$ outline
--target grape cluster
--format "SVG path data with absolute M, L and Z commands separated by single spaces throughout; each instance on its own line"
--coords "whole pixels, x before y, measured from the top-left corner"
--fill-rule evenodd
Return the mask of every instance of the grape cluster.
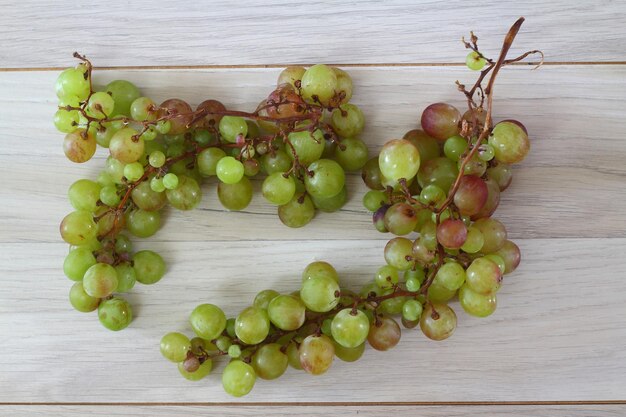
M 79 312 L 97 311 L 101 323 L 110 330 L 122 330 L 132 321 L 132 307 L 118 294 L 130 291 L 137 282 L 148 285 L 158 282 L 167 269 L 161 256 L 151 250 L 132 253 L 131 241 L 123 229 L 131 235 L 144 238 L 154 235 L 161 226 L 161 211 L 168 203 L 178 210 L 190 210 L 198 205 L 202 196 L 201 181 L 206 178 L 218 177 L 217 196 L 223 206 L 230 210 L 244 210 L 252 200 L 251 178 L 263 173 L 262 194 L 267 201 L 276 206 L 280 220 L 289 227 L 302 227 L 311 221 L 317 209 L 327 212 L 338 211 L 346 203 L 345 171 L 359 171 L 368 159 L 368 149 L 358 137 L 364 126 L 364 118 L 360 109 L 350 102 L 353 91 L 352 79 L 344 70 L 320 64 L 307 68 L 294 66 L 286 68 L 279 76 L 277 86 L 252 112 L 229 110 L 220 102 L 212 99 L 201 102 L 195 110 L 184 100 L 173 98 L 157 104 L 127 80 L 116 80 L 96 90 L 92 82 L 92 64 L 85 58 L 75 53 L 82 63 L 62 72 L 55 83 L 60 106 L 53 119 L 58 130 L 66 134 L 63 144 L 65 154 L 72 162 L 83 163 L 92 158 L 98 145 L 109 150 L 104 169 L 96 180 L 80 179 L 70 186 L 68 196 L 74 210 L 63 219 L 60 226 L 61 237 L 72 246 L 64 262 L 64 273 L 75 282 L 70 292 L 70 302 Z
M 232 318 L 228 318 L 220 308 L 212 304 L 202 304 L 192 311 L 188 322 L 196 336 L 191 339 L 180 332 L 167 333 L 161 340 L 160 349 L 163 356 L 176 364 L 182 377 L 197 381 L 210 373 L 215 359 L 222 356 L 230 358 L 222 374 L 222 385 L 228 394 L 238 397 L 249 394 L 258 378 L 270 380 L 280 377 L 289 366 L 315 375 L 327 372 L 335 357 L 350 362 L 360 359 L 367 343 L 376 350 L 385 351 L 396 346 L 401 337 L 401 326 L 393 316 L 400 316 L 401 325 L 408 329 L 419 327 L 425 336 L 436 341 L 446 340 L 457 328 L 457 315 L 448 303 L 456 296 L 462 308 L 473 317 L 491 316 L 496 307 L 496 294 L 501 287 L 503 276 L 516 270 L 521 258 L 519 247 L 508 239 L 504 225 L 491 217 L 500 202 L 500 193 L 510 185 L 512 178 L 511 164 L 521 162 L 530 150 L 527 129 L 517 120 L 504 120 L 494 125 L 492 119 L 492 89 L 500 67 L 523 59 L 533 51 L 511 60 L 505 60 L 508 50 L 522 22 L 522 17 L 509 31 L 498 60 L 488 59 L 479 51 L 475 35 L 465 44 L 471 51 L 467 58 L 468 68 L 482 72 L 470 91 L 457 81 L 458 88 L 466 96 L 469 108 L 464 114 L 450 104 L 436 103 L 426 107 L 421 116 L 421 128 L 407 132 L 402 139 L 388 140 L 378 155 L 364 163 L 362 178 L 370 190 L 363 197 L 364 206 L 373 213 L 373 224 L 378 231 L 395 234 L 383 250 L 386 263 L 375 272 L 373 281 L 364 285 L 358 293 L 342 287 L 335 267 L 323 261 L 314 262 L 304 269 L 300 290 L 286 295 L 270 289 L 259 292 L 251 305 Z M 480 84 L 490 74 L 486 89 Z

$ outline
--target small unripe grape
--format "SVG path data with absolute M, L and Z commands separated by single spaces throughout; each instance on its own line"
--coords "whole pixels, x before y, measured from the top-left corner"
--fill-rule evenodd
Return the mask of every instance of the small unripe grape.
M 482 69 L 486 64 L 487 61 L 482 57 L 481 57 L 479 53 L 472 51 L 467 55 L 466 60 L 466 64 L 468 68 L 474 71 L 478 71 Z

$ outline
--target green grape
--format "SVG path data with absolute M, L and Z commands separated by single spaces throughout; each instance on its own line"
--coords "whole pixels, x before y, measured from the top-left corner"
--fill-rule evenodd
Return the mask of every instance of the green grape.
M 449 290 L 454 291 L 459 289 L 463 284 L 465 282 L 466 276 L 465 270 L 463 268 L 459 263 L 455 262 L 449 262 L 442 265 L 439 269 L 435 277 L 434 283 L 437 283 L 442 286 Z
M 435 223 L 431 221 L 427 221 L 422 227 L 419 232 L 422 243 L 427 249 L 431 250 L 435 250 L 437 246 L 436 227 Z
M 521 162 L 526 156 L 530 149 L 530 143 L 526 132 L 516 123 L 506 121 L 498 123 L 493 129 L 492 133 L 488 140 L 489 145 L 493 146 L 495 153 L 495 159 L 500 162 L 511 164 Z
M 364 166 L 361 172 L 361 176 L 367 187 L 373 190 L 384 190 L 384 187 L 382 183 L 382 174 L 379 167 L 378 161 L 378 157 L 375 157 L 368 160 Z
M 116 132 L 109 143 L 109 150 L 112 157 L 124 163 L 129 163 L 137 161 L 143 155 L 145 146 L 144 141 L 141 137 L 137 138 L 137 131 L 127 127 Z
M 171 172 L 163 176 L 163 186 L 168 190 L 174 190 L 178 187 L 179 183 L 179 179 L 177 175 Z
M 342 167 L 336 161 L 325 159 L 321 159 L 310 164 L 308 169 L 313 172 L 313 176 L 305 175 L 305 186 L 308 193 L 317 198 L 329 198 L 335 196 L 341 191 L 345 184 L 345 174 Z
M 227 352 L 232 344 L 232 340 L 229 337 L 225 336 L 220 336 L 215 340 L 215 344 L 218 350 L 222 352 Z
M 486 60 L 478 53 L 474 51 L 472 51 L 467 55 L 466 60 L 466 64 L 469 69 L 474 71 L 478 71 L 482 69 L 486 64 Z
M 70 161 L 77 163 L 83 163 L 91 159 L 95 153 L 97 145 L 95 136 L 91 130 L 83 137 L 84 129 L 77 129 L 65 136 L 63 143 L 63 149 L 66 156 Z
M 344 104 L 333 110 L 331 117 L 331 124 L 335 132 L 340 136 L 346 138 L 351 138 L 360 134 L 364 127 L 364 122 L 365 120 L 362 112 L 359 107 L 353 104 Z
M 288 139 L 291 146 L 287 150 L 287 155 L 292 161 L 294 157 L 293 151 L 298 156 L 298 160 L 302 165 L 307 166 L 320 159 L 324 151 L 325 145 L 325 140 L 322 131 L 318 129 L 312 133 L 308 131 L 302 131 L 292 132 L 288 134 Z
M 240 397 L 249 393 L 254 386 L 256 379 L 256 374 L 252 366 L 240 360 L 232 360 L 225 368 L 222 375 L 222 382 L 224 390 L 229 394 L 235 397 Z
M 102 244 L 97 238 L 93 238 L 88 241 L 83 243 L 80 245 L 70 245 L 69 248 L 69 252 L 71 252 L 80 248 L 84 248 L 89 250 L 93 252 L 98 250 L 102 248 Z
M 213 147 L 202 150 L 197 157 L 197 164 L 201 175 L 205 176 L 209 176 L 216 175 L 216 171 L 217 165 L 220 160 L 226 156 L 226 153 L 222 149 Z
M 200 337 L 206 340 L 213 340 L 219 337 L 226 327 L 226 323 L 227 323 L 225 315 L 220 308 L 212 304 L 201 304 L 192 311 L 189 321 L 194 332 Z
M 87 211 L 75 211 L 65 216 L 60 225 L 60 233 L 63 240 L 72 245 L 83 245 L 96 237 L 97 231 L 97 226 L 91 213 Z
M 454 135 L 446 140 L 443 147 L 444 153 L 446 157 L 453 161 L 458 161 L 461 157 L 468 149 L 468 144 L 466 139 L 459 135 Z
M 368 149 L 364 142 L 357 138 L 346 138 L 342 140 L 337 148 L 334 155 L 335 160 L 347 171 L 357 171 L 362 169 L 368 160 Z
M 488 161 L 492 160 L 495 156 L 495 150 L 492 145 L 486 144 L 484 144 L 479 146 L 478 155 L 479 159 L 483 160 L 484 161 Z
M 338 87 L 337 73 L 332 68 L 323 64 L 317 64 L 307 69 L 301 78 L 302 97 L 309 102 L 318 102 L 323 105 L 328 105 Z
M 128 163 L 124 168 L 124 176 L 128 181 L 133 182 L 137 181 L 142 177 L 144 173 L 144 169 L 142 164 L 138 162 Z
M 252 199 L 253 193 L 252 185 L 249 179 L 244 176 L 239 182 L 232 184 L 227 184 L 220 182 L 217 189 L 218 197 L 222 205 L 227 209 L 237 211 L 245 209 L 248 206 Z
M 343 99 L 342 97 L 341 104 L 348 103 L 352 97 L 353 91 L 353 84 L 350 75 L 346 72 L 333 66 L 333 70 L 337 78 L 337 85 L 336 92 L 343 94 Z
M 271 300 L 267 307 L 268 315 L 271 322 L 279 329 L 289 331 L 296 330 L 302 326 L 305 320 L 305 315 L 306 309 L 304 303 L 297 297 L 290 295 L 278 295 Z
M 419 200 L 422 204 L 436 206 L 444 202 L 446 198 L 446 193 L 438 186 L 433 184 L 429 184 L 422 189 L 419 196 Z
M 216 170 L 216 174 L 220 181 L 229 184 L 233 184 L 239 182 L 244 175 L 244 167 L 242 163 L 231 156 L 225 156 L 217 162 Z
M 71 304 L 77 311 L 82 312 L 91 312 L 97 309 L 100 302 L 100 299 L 91 296 L 84 291 L 83 282 L 77 282 L 70 288 L 69 299 Z
M 125 164 L 112 157 L 108 157 L 105 163 L 105 171 L 111 179 L 113 183 L 118 184 L 122 184 L 123 172 Z
M 393 318 L 386 316 L 378 317 L 370 326 L 369 333 L 367 339 L 369 343 L 375 350 L 386 351 L 396 346 L 400 340 L 401 336 L 401 330 L 398 324 Z
M 92 212 L 96 209 L 99 198 L 101 186 L 96 182 L 86 179 L 80 179 L 71 185 L 68 191 L 68 197 L 71 204 L 76 210 L 79 210 Z
M 398 270 L 392 266 L 386 265 L 379 268 L 375 275 L 375 281 L 377 285 L 381 288 L 390 288 L 399 282 Z
M 421 118 L 421 125 L 423 130 L 430 136 L 441 141 L 445 140 L 459 133 L 459 126 L 461 119 L 461 114 L 454 106 L 444 103 L 435 103 L 428 106 L 423 112 Z
M 179 175 L 177 187 L 175 189 L 166 189 L 166 195 L 167 199 L 174 208 L 181 210 L 190 210 L 196 207 L 201 200 L 202 196 L 201 190 L 196 180 L 186 175 Z M 163 183 L 167 188 L 167 184 Z M 167 177 L 168 174 L 163 178 Z
M 205 359 L 203 363 L 199 367 L 198 369 L 192 372 L 187 371 L 184 366 L 184 362 L 179 362 L 177 366 L 180 373 L 184 378 L 190 381 L 197 381 L 202 379 L 210 373 L 212 369 L 212 364 L 213 364 L 211 359 Z
M 415 292 L 419 291 L 421 287 L 422 283 L 418 278 L 412 277 L 407 277 L 409 278 L 405 278 L 405 284 L 408 291 Z
M 504 270 L 504 274 L 508 274 L 514 271 L 520 263 L 521 257 L 520 249 L 513 241 L 507 240 L 502 247 L 495 254 L 499 256 L 503 259 L 505 266 Z
M 497 306 L 496 294 L 491 294 L 485 295 L 477 293 L 471 290 L 467 285 L 463 285 L 459 292 L 459 301 L 465 312 L 473 316 L 480 317 L 486 317 L 492 314 L 495 310 Z
M 389 199 L 388 194 L 382 191 L 376 190 L 370 190 L 364 195 L 363 200 L 363 204 L 366 209 L 372 212 L 374 212 L 384 205 L 389 203 Z
M 282 223 L 289 227 L 296 228 L 302 227 L 309 223 L 313 218 L 315 214 L 315 207 L 310 197 L 305 194 L 297 193 L 289 203 L 278 207 L 278 214 Z
M 473 226 L 482 232 L 484 243 L 481 249 L 482 253 L 492 253 L 501 249 L 504 245 L 507 239 L 507 233 L 503 224 L 496 219 L 488 218 L 483 218 L 474 222 Z
M 302 366 L 300 362 L 300 355 L 298 346 L 294 342 L 290 342 L 287 346 L 286 352 L 288 359 L 289 366 L 297 370 L 303 370 Z
M 96 259 L 90 249 L 82 246 L 70 252 L 66 257 L 64 261 L 63 268 L 65 275 L 72 280 L 77 281 L 82 280 L 87 270 L 92 266 L 96 264 Z
M 391 140 L 384 145 L 379 155 L 379 165 L 382 175 L 390 180 L 396 182 L 403 178 L 407 180 L 415 176 L 419 170 L 420 164 L 420 157 L 419 152 L 415 146 L 410 142 L 406 140 Z
M 385 228 L 390 232 L 396 235 L 406 235 L 414 231 L 417 221 L 416 211 L 412 206 L 406 203 L 395 203 L 386 210 L 383 219 Z
M 484 256 L 485 259 L 488 259 L 497 264 L 503 276 L 506 271 L 505 272 L 506 265 L 503 258 L 497 254 L 489 254 Z
M 245 119 L 241 117 L 233 116 L 223 116 L 219 123 L 219 130 L 220 134 L 224 140 L 231 143 L 235 143 L 239 134 L 243 137 L 246 137 L 248 130 L 248 126 Z
M 120 234 L 116 237 L 115 242 L 115 251 L 119 253 L 130 252 L 132 249 L 132 243 L 129 238 L 125 235 L 124 234 Z
M 79 121 L 79 112 L 75 110 L 68 111 L 63 109 L 60 109 L 55 113 L 53 121 L 56 129 L 63 133 L 68 133 L 73 132 L 77 128 Z
M 147 181 L 143 181 L 133 189 L 131 196 L 132 200 L 138 208 L 148 211 L 157 211 L 164 207 L 167 201 L 166 195 L 162 192 L 157 192 L 152 189 L 151 183 Z M 130 164 L 126 166 L 132 165 Z
M 336 270 L 330 263 L 323 261 L 316 261 L 307 265 L 304 270 L 302 274 L 302 282 L 310 279 L 319 277 L 330 278 L 336 282 L 339 283 L 339 278 L 338 274 Z
M 114 99 L 110 95 L 105 92 L 95 92 L 89 99 L 87 106 L 87 113 L 92 117 L 99 119 L 103 119 L 111 115 L 113 111 L 114 107 Z
M 487 167 L 487 163 L 476 155 L 475 155 L 464 165 L 463 175 L 470 176 L 475 176 L 480 177 L 484 175 L 486 171 Z M 460 169 L 463 162 L 461 159 L 457 163 L 457 167 Z
M 103 147 L 108 148 L 111 140 L 114 135 L 119 129 L 114 128 L 113 126 L 109 126 L 103 130 L 99 128 L 96 132 L 96 143 Z
M 432 159 L 439 157 L 441 153 L 440 144 L 436 139 L 428 135 L 423 130 L 415 129 L 406 133 L 402 138 L 412 143 L 418 150 L 420 157 L 420 161 L 423 163 Z
M 364 352 L 365 348 L 365 342 L 360 345 L 352 348 L 348 348 L 341 345 L 335 341 L 333 341 L 333 344 L 336 357 L 345 362 L 352 362 L 356 361 L 361 358 Z
M 115 106 L 111 116 L 123 115 L 127 116 L 131 114 L 131 106 L 141 95 L 139 90 L 135 85 L 128 81 L 124 80 L 116 80 L 109 83 L 106 87 L 106 91 L 111 95 L 115 102 Z
M 438 283 L 433 282 L 428 289 L 427 296 L 428 300 L 434 302 L 446 302 L 452 299 L 456 294 L 457 290 L 451 290 Z
M 421 303 L 414 299 L 410 299 L 405 301 L 403 305 L 402 311 L 402 315 L 404 319 L 411 321 L 416 321 L 420 319 L 422 312 L 423 308 Z
M 471 253 L 475 253 L 479 252 L 482 248 L 484 243 L 484 238 L 482 232 L 477 228 L 473 226 L 469 226 L 467 230 L 467 237 L 461 248 L 464 252 Z
M 96 263 L 87 269 L 83 278 L 83 284 L 85 292 L 92 297 L 103 298 L 112 294 L 116 289 L 118 285 L 118 280 L 117 273 L 114 267 L 108 264 L 102 263 Z
M 150 180 L 150 186 L 151 190 L 157 193 L 162 194 L 166 189 L 165 185 L 163 183 L 163 179 L 164 178 L 154 177 Z
M 396 297 L 394 298 L 386 299 L 380 303 L 380 312 L 385 313 L 390 315 L 394 315 L 401 314 L 402 310 L 403 303 L 409 298 L 405 297 Z M 388 295 L 394 291 L 391 289 L 385 289 L 382 295 Z
M 324 212 L 330 213 L 335 212 L 339 210 L 344 206 L 347 201 L 347 190 L 345 184 L 339 193 L 331 197 L 326 198 L 322 198 L 311 196 L 311 198 L 315 207 Z
M 340 290 L 338 283 L 333 278 L 326 275 L 317 275 L 303 281 L 300 292 L 300 296 L 306 307 L 315 312 L 326 312 L 336 307 L 339 301 L 337 294 Z
M 259 308 L 267 310 L 270 302 L 281 294 L 276 291 L 271 289 L 266 289 L 268 290 L 263 290 L 258 293 L 255 297 L 253 302 L 253 306 Z
M 126 226 L 130 233 L 138 237 L 146 238 L 155 234 L 159 229 L 161 225 L 161 219 L 159 211 L 147 211 L 140 209 L 134 210 L 127 213 L 126 218 Z
M 164 120 L 157 122 L 156 127 L 157 131 L 162 134 L 166 134 L 170 132 L 171 128 L 172 125 L 170 120 Z
M 262 342 L 268 335 L 270 328 L 270 323 L 267 311 L 263 309 L 255 307 L 249 307 L 245 309 L 237 316 L 235 324 L 235 332 L 239 340 L 246 344 L 253 345 Z
M 129 262 L 124 262 L 115 266 L 116 274 L 117 272 L 118 284 L 116 290 L 118 292 L 127 292 L 131 290 L 134 286 L 136 282 L 136 274 L 134 269 Z
M 483 257 L 475 259 L 466 270 L 466 282 L 468 287 L 473 291 L 480 294 L 487 295 L 491 294 L 497 291 L 500 287 L 502 279 L 502 273 L 499 266 L 491 260 Z
M 141 283 L 147 285 L 156 283 L 163 277 L 166 268 L 165 263 L 161 256 L 155 252 L 148 250 L 144 250 L 138 252 L 133 255 L 133 265 L 136 275 L 136 280 Z
M 487 217 L 489 217 L 494 213 L 498 206 L 500 201 L 500 192 L 499 187 L 495 180 L 488 178 L 485 182 L 487 189 L 487 198 L 485 203 L 483 207 L 479 212 L 472 216 L 471 215 L 471 220 L 475 220 Z
M 191 350 L 191 344 L 189 338 L 181 333 L 175 332 L 171 332 L 162 337 L 160 344 L 160 352 L 164 357 L 172 362 L 181 362 L 185 360 L 189 351 Z
M 425 307 L 420 319 L 420 327 L 423 333 L 429 338 L 436 341 L 440 341 L 446 339 L 452 335 L 456 327 L 457 319 L 455 312 L 447 304 L 441 303 L 428 303 Z
M 512 181 L 512 171 L 510 166 L 506 164 L 500 163 L 497 166 L 491 167 L 487 169 L 487 174 L 489 178 L 494 180 L 498 186 L 501 192 L 502 191 L 506 190 Z
M 413 265 L 412 252 L 413 242 L 408 239 L 400 237 L 398 237 L 389 241 L 385 247 L 384 252 L 385 262 L 396 270 L 406 271 Z
M 288 154 L 282 150 L 276 150 L 272 153 L 267 153 L 261 157 L 261 165 L 264 171 L 269 175 L 278 172 L 286 172 L 291 168 L 292 164 L 292 160 Z
M 262 188 L 263 196 L 271 203 L 277 205 L 283 205 L 288 203 L 293 197 L 296 191 L 296 185 L 294 180 L 291 176 L 285 177 L 284 173 L 276 172 L 271 174 L 263 181 Z
M 364 343 L 367 338 L 369 331 L 369 320 L 363 311 L 357 310 L 353 312 L 351 308 L 347 308 L 338 312 L 332 320 L 331 329 L 332 336 L 335 341 L 341 345 L 348 348 L 354 348 Z
M 130 115 L 134 120 L 141 121 L 154 121 L 157 116 L 156 107 L 157 107 L 153 100 L 147 97 L 138 97 L 131 103 L 129 109 Z M 168 133 L 166 132 L 160 132 L 163 133 Z
M 61 73 L 56 80 L 55 87 L 57 97 L 62 100 L 66 100 L 74 98 L 78 101 L 82 101 L 86 99 L 90 92 L 89 81 L 85 78 L 85 74 L 77 68 L 68 68 Z
M 324 373 L 331 367 L 334 357 L 334 346 L 332 341 L 327 335 L 308 335 L 302 342 L 299 349 L 300 359 L 300 363 L 303 369 L 307 372 L 314 375 L 319 375 Z
M 118 331 L 127 327 L 132 320 L 132 309 L 129 303 L 121 297 L 115 296 L 115 297 L 101 301 L 98 307 L 98 317 L 101 324 L 106 328 L 113 331 Z
M 271 343 L 260 347 L 254 354 L 252 358 L 251 364 L 256 374 L 261 378 L 267 380 L 272 380 L 278 378 L 286 371 L 288 364 L 288 359 L 286 354 L 281 351 L 281 346 L 276 343 Z
M 447 193 L 454 182 L 458 174 L 457 164 L 453 161 L 444 157 L 439 157 L 428 161 L 421 166 L 417 176 L 418 182 L 421 187 L 425 187 L 430 184 L 436 185 L 437 186 Z
M 303 66 L 288 66 L 280 73 L 278 78 L 277 85 L 279 86 L 286 83 L 290 85 L 295 88 L 296 84 L 296 81 L 300 81 L 306 70 Z
M 100 188 L 100 195 L 99 199 L 106 205 L 112 207 L 117 206 L 120 202 L 121 199 L 118 193 L 117 187 L 114 185 L 108 185 Z

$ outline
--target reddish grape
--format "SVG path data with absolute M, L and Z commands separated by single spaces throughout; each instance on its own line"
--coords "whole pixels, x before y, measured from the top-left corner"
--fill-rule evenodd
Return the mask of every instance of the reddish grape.
M 473 215 L 481 211 L 487 201 L 488 193 L 488 189 L 484 180 L 477 176 L 471 175 L 466 175 L 461 178 L 458 189 L 454 196 L 454 203 L 457 207 L 462 215 Z
M 197 123 L 198 127 L 203 127 L 207 128 L 217 126 L 223 115 L 215 114 L 215 112 L 222 112 L 226 110 L 226 107 L 219 101 L 210 99 L 202 102 L 197 106 L 196 110 L 206 110 L 206 115 L 201 118 Z
M 169 99 L 160 104 L 160 108 L 158 113 L 158 117 L 163 117 L 168 115 L 175 116 L 169 119 L 171 126 L 168 133 L 171 135 L 175 135 L 183 133 L 187 130 L 187 125 L 192 122 L 192 117 L 190 114 L 192 111 L 191 107 L 188 103 L 181 99 L 173 98 L 174 99 Z
M 437 240 L 445 247 L 449 249 L 459 249 L 463 244 L 467 238 L 467 228 L 462 220 L 446 219 L 437 228 Z
M 461 114 L 454 106 L 444 103 L 434 103 L 427 107 L 423 112 L 421 118 L 421 125 L 423 130 L 429 135 L 441 141 L 445 140 L 452 136 L 456 135 L 459 131 L 459 123 L 461 119 Z
M 521 260 L 521 253 L 519 247 L 513 242 L 509 240 L 505 240 L 504 246 L 494 253 L 498 255 L 504 260 L 505 266 L 505 274 L 509 274 L 515 270 L 519 264 Z
M 489 217 L 494 213 L 497 208 L 499 204 L 500 198 L 500 190 L 498 184 L 493 180 L 489 178 L 485 183 L 487 190 L 487 198 L 485 203 L 480 211 L 472 215 L 471 218 L 472 220 L 476 220 L 480 218 L 484 218 Z
M 396 235 L 405 235 L 411 233 L 414 229 L 417 223 L 417 216 L 414 207 L 406 203 L 395 203 L 386 210 L 384 217 L 384 224 L 387 230 Z
M 371 325 L 367 339 L 370 345 L 375 349 L 381 351 L 386 351 L 396 346 L 400 340 L 401 336 L 401 329 L 397 322 L 392 318 L 387 316 L 383 316 L 374 321 Z
M 473 226 L 477 228 L 482 232 L 484 239 L 484 243 L 481 252 L 486 253 L 492 253 L 497 251 L 504 246 L 507 239 L 507 233 L 503 224 L 497 220 L 492 218 L 483 218 L 476 221 Z
M 441 303 L 428 303 L 425 307 L 420 319 L 420 327 L 423 333 L 429 338 L 436 341 L 440 341 L 449 338 L 456 328 L 457 318 L 455 312 L 447 304 Z

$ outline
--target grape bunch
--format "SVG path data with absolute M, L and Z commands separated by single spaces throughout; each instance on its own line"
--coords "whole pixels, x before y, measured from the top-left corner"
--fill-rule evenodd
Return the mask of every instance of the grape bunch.
M 497 61 L 487 58 L 479 51 L 475 34 L 465 45 L 470 51 L 466 61 L 469 69 L 482 71 L 471 90 L 457 82 L 458 89 L 465 95 L 469 109 L 463 113 L 448 103 L 435 103 L 427 107 L 421 114 L 421 128 L 408 131 L 403 138 L 387 141 L 377 157 L 367 160 L 362 171 L 363 180 L 370 189 L 363 197 L 363 205 L 373 213 L 374 228 L 395 235 L 384 247 L 385 264 L 375 272 L 374 279 L 356 292 L 341 286 L 337 270 L 327 262 L 317 261 L 307 266 L 302 275 L 300 290 L 289 294 L 269 289 L 259 292 L 251 305 L 230 319 L 216 304 L 201 304 L 192 311 L 188 322 L 196 336 L 192 338 L 178 332 L 167 333 L 161 340 L 160 349 L 163 356 L 176 364 L 181 375 L 190 380 L 200 380 L 210 373 L 217 357 L 228 357 L 229 361 L 222 374 L 222 386 L 228 394 L 238 397 L 249 394 L 258 378 L 270 380 L 280 377 L 290 367 L 315 375 L 327 372 L 335 357 L 347 362 L 358 361 L 367 345 L 384 352 L 397 345 L 401 337 L 401 326 L 407 329 L 419 328 L 428 339 L 439 341 L 449 338 L 457 327 L 457 316 L 449 303 L 455 296 L 468 315 L 483 317 L 491 315 L 496 307 L 496 295 L 502 284 L 503 275 L 513 272 L 520 262 L 521 255 L 518 246 L 508 239 L 504 225 L 492 217 L 500 201 L 500 193 L 510 185 L 512 178 L 511 165 L 522 161 L 530 150 L 529 134 L 521 121 L 504 120 L 494 124 L 492 118 L 493 86 L 500 68 L 539 51 L 532 51 L 507 61 L 506 55 L 522 23 L 523 17 L 510 28 Z M 488 85 L 483 88 L 482 83 L 488 75 Z
M 70 292 L 70 301 L 76 310 L 87 313 L 97 309 L 100 322 L 110 330 L 122 330 L 132 321 L 132 307 L 118 294 L 130 291 L 137 282 L 148 285 L 158 282 L 167 270 L 160 254 L 147 250 L 133 253 L 129 235 L 144 238 L 154 235 L 161 226 L 161 210 L 168 204 L 179 210 L 192 210 L 202 199 L 202 180 L 217 177 L 217 198 L 227 210 L 243 210 L 250 204 L 253 192 L 250 178 L 263 174 L 262 195 L 269 203 L 276 206 L 280 220 L 288 227 L 302 227 L 312 220 L 317 209 L 326 212 L 338 211 L 347 201 L 345 171 L 359 171 L 368 159 L 368 149 L 358 137 L 364 126 L 363 112 L 350 101 L 353 91 L 352 79 L 344 70 L 320 64 L 308 68 L 293 66 L 281 71 L 276 88 L 251 112 L 229 110 L 221 102 L 211 99 L 202 102 L 194 109 L 182 99 L 172 98 L 158 104 L 142 94 L 134 84 L 124 80 L 117 80 L 97 89 L 92 82 L 92 65 L 84 56 L 74 54 L 82 63 L 62 72 L 55 83 L 60 106 L 53 119 L 58 130 L 66 134 L 63 144 L 65 154 L 72 162 L 83 163 L 92 158 L 98 145 L 108 149 L 109 155 L 97 180 L 81 179 L 70 185 L 68 196 L 74 210 L 63 219 L 60 226 L 61 237 L 72 246 L 64 262 L 64 273 L 75 282 Z

